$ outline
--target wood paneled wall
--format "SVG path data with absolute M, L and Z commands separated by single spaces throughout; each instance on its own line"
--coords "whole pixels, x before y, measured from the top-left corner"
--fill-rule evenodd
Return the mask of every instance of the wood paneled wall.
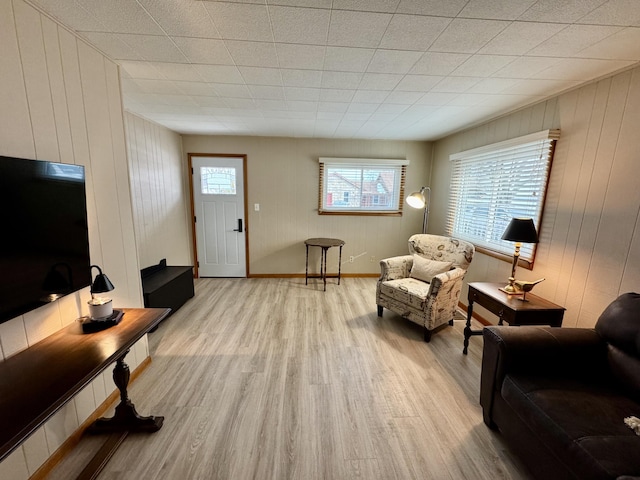
M 253 137 L 197 136 L 186 135 L 183 139 L 184 153 L 200 153 L 247 154 L 248 196 L 248 222 L 250 269 L 251 275 L 270 274 L 305 274 L 305 238 L 329 237 L 345 239 L 342 258 L 342 272 L 348 274 L 380 274 L 379 260 L 390 256 L 407 253 L 407 240 L 411 234 L 422 232 L 422 212 L 404 205 L 403 217 L 318 215 L 319 157 L 400 158 L 410 160 L 406 177 L 406 194 L 412 193 L 428 183 L 431 164 L 431 145 L 424 142 Z M 337 271 L 338 249 L 329 249 L 328 272 Z M 316 264 L 320 253 L 311 248 L 310 253 L 310 265 Z M 260 209 L 257 213 L 253 206 L 260 203 Z M 354 256 L 354 263 L 349 262 L 349 256 Z
M 566 307 L 564 326 L 592 327 L 605 307 L 621 293 L 640 290 L 640 190 L 637 185 L 640 174 L 640 68 L 635 68 L 485 124 L 445 138 L 435 143 L 434 155 L 432 229 L 444 231 L 450 169 L 449 154 L 548 128 L 559 128 L 562 134 L 557 144 L 540 234 L 540 241 L 533 271 L 518 268 L 517 277 L 530 280 L 545 277 L 546 281 L 536 287 L 534 292 Z M 506 281 L 511 267 L 505 262 L 480 254 L 472 262 L 466 281 Z
M 52 20 L 21 0 L 2 0 L 0 4 L 0 155 L 84 165 L 86 169 L 91 261 L 102 266 L 116 287 L 111 296 L 116 306 L 141 307 L 142 303 L 138 259 L 135 244 L 118 67 L 98 52 Z M 0 479 L 26 480 L 115 389 L 108 370 L 96 379 L 37 431 L 18 449 L 0 464 Z M 29 346 L 88 312 L 86 303 L 90 297 L 87 289 L 0 325 L 0 360 Z M 132 370 L 149 355 L 145 336 L 126 358 Z
M 170 265 L 193 265 L 192 253 L 189 193 L 187 165 L 182 156 L 182 136 L 168 129 L 129 113 L 125 113 L 125 122 L 133 207 L 133 212 L 138 254 L 141 268 L 156 264 L 164 257 Z

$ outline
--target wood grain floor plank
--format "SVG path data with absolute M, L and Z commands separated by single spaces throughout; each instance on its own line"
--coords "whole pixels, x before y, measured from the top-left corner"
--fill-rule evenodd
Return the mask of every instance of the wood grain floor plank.
M 528 479 L 528 475 L 502 442 L 501 436 L 484 426 L 478 401 L 482 339 L 473 337 L 467 356 L 462 355 L 463 320 L 438 332 L 427 345 L 420 327 L 385 310 L 382 319 L 376 315 L 374 278 L 343 278 L 340 286 L 329 282 L 326 293 L 318 284 L 305 285 L 301 279 L 198 279 L 195 296 L 148 337 L 153 362 L 128 391 L 140 414 L 165 415 L 164 428 L 151 435 L 130 435 L 100 475 L 99 480 L 326 479 Z M 88 438 L 48 477 L 54 480 L 72 478 L 95 442 Z

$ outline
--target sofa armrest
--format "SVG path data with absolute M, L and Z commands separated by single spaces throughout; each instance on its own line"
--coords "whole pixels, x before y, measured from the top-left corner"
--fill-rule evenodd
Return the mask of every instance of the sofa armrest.
M 581 328 L 560 328 L 532 326 L 491 326 L 483 329 L 483 337 L 484 341 L 481 377 L 480 402 L 487 425 L 492 426 L 490 419 L 494 396 L 499 395 L 505 376 L 512 373 L 525 373 L 538 376 L 562 376 L 573 378 L 593 378 L 601 376 L 607 370 L 606 343 L 593 329 Z
M 409 274 L 413 265 L 413 255 L 404 255 L 380 260 L 381 276 L 380 274 L 379 282 L 399 279 L 409 277 Z

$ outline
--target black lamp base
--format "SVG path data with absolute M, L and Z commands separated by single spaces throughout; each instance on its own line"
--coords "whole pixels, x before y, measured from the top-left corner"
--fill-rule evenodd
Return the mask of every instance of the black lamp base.
M 107 329 L 118 324 L 121 320 L 124 314 L 123 310 L 113 310 L 113 313 L 109 316 L 103 319 L 95 320 L 87 316 L 86 317 L 82 317 L 78 320 L 82 326 L 83 333 L 94 333 L 103 330 Z

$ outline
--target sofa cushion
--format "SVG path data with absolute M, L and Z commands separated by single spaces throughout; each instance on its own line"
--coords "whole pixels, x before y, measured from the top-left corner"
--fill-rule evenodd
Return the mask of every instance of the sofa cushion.
M 629 354 L 640 359 L 640 294 L 636 293 L 626 293 L 621 295 L 615 300 L 603 311 L 598 320 L 595 327 L 596 332 L 604 338 L 609 343 Z
M 427 300 L 430 284 L 413 278 L 402 278 L 383 282 L 379 285 L 380 293 L 401 302 L 412 306 L 420 310 L 423 310 Z
M 640 414 L 640 404 L 621 393 L 614 384 L 592 382 L 586 383 L 578 380 L 559 377 L 540 377 L 511 374 L 505 377 L 501 392 L 504 399 L 534 434 L 558 460 L 566 465 L 582 479 L 615 478 L 622 475 L 640 475 L 640 438 L 624 424 L 624 417 Z
M 445 272 L 451 269 L 453 262 L 437 261 L 424 258 L 419 255 L 413 255 L 413 264 L 410 273 L 410 277 L 430 283 L 434 276 Z

